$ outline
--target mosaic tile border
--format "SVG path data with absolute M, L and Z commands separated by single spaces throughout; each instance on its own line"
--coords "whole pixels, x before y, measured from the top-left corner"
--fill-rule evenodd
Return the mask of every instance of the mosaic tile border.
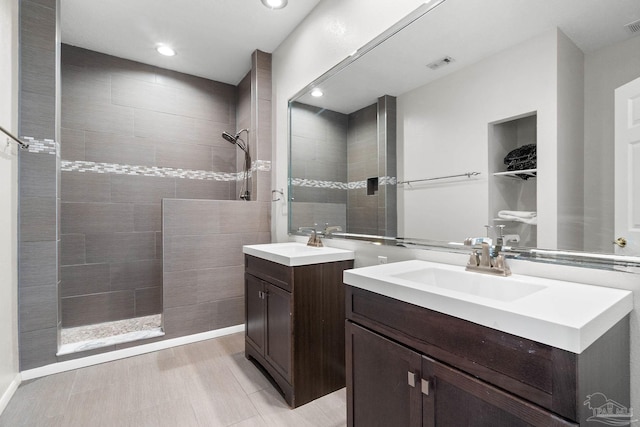
M 28 147 L 27 152 L 40 154 L 51 154 L 59 156 L 60 150 L 60 144 L 54 140 L 48 139 L 42 139 L 42 140 L 26 136 L 20 137 L 25 143 L 29 144 L 29 149 Z
M 350 190 L 367 188 L 367 181 L 365 180 L 360 181 L 344 182 L 314 180 L 299 178 L 294 178 L 289 181 L 291 186 L 298 187 L 323 188 L 328 189 Z M 397 178 L 395 177 L 383 176 L 385 177 L 378 177 L 378 185 L 397 185 Z
M 229 173 L 199 170 L 182 169 L 162 167 L 119 164 L 113 163 L 105 163 L 85 161 L 71 161 L 61 160 L 61 171 L 68 172 L 83 172 L 105 174 L 125 175 L 184 179 L 199 180 L 232 181 L 239 181 L 244 179 L 244 172 Z M 252 163 L 252 167 L 249 173 L 250 177 L 254 171 L 259 172 L 267 172 L 271 170 L 271 161 L 263 160 L 258 160 Z

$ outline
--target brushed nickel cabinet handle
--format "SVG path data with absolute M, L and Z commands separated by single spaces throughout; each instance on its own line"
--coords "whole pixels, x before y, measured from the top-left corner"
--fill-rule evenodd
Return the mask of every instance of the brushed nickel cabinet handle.
M 412 387 L 415 387 L 416 383 L 416 374 L 412 372 L 409 371 L 408 374 L 408 385 Z
M 430 388 L 430 384 L 428 380 L 422 379 L 421 380 L 421 389 L 422 393 L 428 396 L 429 394 Z

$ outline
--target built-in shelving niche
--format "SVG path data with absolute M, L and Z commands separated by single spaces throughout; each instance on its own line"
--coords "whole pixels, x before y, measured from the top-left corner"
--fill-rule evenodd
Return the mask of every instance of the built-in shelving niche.
M 508 171 L 503 159 L 510 151 L 528 144 L 537 144 L 537 115 L 535 111 L 525 114 L 500 120 L 489 124 L 488 164 L 489 176 L 489 217 L 491 225 L 505 225 L 504 235 L 519 235 L 520 241 L 516 246 L 537 247 L 537 226 L 526 223 L 498 218 L 498 212 L 502 210 L 521 211 L 537 211 L 537 169 L 531 169 L 520 171 Z M 507 242 L 507 246 L 515 243 Z

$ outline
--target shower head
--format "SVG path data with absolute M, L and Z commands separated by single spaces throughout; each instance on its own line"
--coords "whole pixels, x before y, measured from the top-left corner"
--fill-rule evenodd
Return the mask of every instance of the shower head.
M 239 136 L 234 136 L 229 133 L 225 131 L 222 133 L 222 137 L 229 142 L 233 144 L 236 144 L 237 142 L 237 137 Z
M 246 143 L 241 139 L 240 140 L 240 135 L 243 131 L 248 133 L 248 129 L 242 129 L 234 135 L 230 134 L 230 133 L 225 131 L 222 133 L 222 137 L 227 141 L 237 146 L 248 155 L 248 147 Z

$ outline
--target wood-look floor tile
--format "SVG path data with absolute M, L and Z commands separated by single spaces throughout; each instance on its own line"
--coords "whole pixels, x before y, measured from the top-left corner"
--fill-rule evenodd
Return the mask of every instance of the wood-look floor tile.
M 185 427 L 284 427 L 288 426 L 339 427 L 346 425 L 346 393 L 343 389 L 292 410 L 273 386 L 253 364 L 244 357 L 244 332 L 227 336 L 62 373 L 23 383 L 18 389 L 6 409 L 0 416 L 0 427 L 32 426 L 59 427 L 120 427 L 124 426 Z
M 249 419 L 240 422 L 228 427 L 266 427 L 267 425 L 266 423 L 262 417 L 258 415 Z
M 247 400 L 246 394 L 231 372 L 221 361 L 219 366 L 215 369 L 202 372 L 197 381 L 190 382 L 190 386 L 195 388 L 195 393 L 190 396 L 196 416 L 201 425 L 213 425 L 228 426 L 258 415 L 257 409 Z
M 232 354 L 228 360 L 228 364 L 229 368 L 245 392 L 248 395 L 257 391 L 267 389 L 265 388 L 273 387 L 270 382 L 258 368 L 249 360 L 244 356 L 244 352 Z
M 275 414 L 283 412 L 288 412 L 291 410 L 282 396 L 272 387 L 248 394 L 250 400 L 263 418 Z

